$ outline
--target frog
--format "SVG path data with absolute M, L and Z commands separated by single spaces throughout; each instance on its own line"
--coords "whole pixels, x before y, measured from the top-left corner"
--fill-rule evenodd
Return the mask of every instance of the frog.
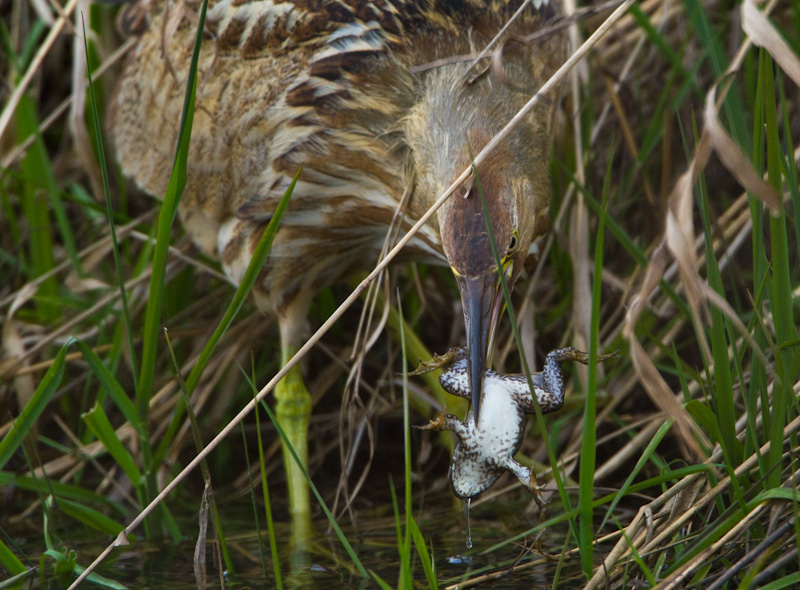
M 455 495 L 463 500 L 471 499 L 487 489 L 496 482 L 505 471 L 511 471 L 539 503 L 541 499 L 540 490 L 532 470 L 513 459 L 523 442 L 527 415 L 535 413 L 534 393 L 542 414 L 554 412 L 563 406 L 565 394 L 565 386 L 560 364 L 565 361 L 575 361 L 588 364 L 588 354 L 571 347 L 555 349 L 546 355 L 542 372 L 531 373 L 532 394 L 525 374 L 500 374 L 490 369 L 485 372 L 482 403 L 477 424 L 472 409 L 468 412 L 465 422 L 443 410 L 440 415 L 418 429 L 438 431 L 448 430 L 455 433 L 459 441 L 455 449 L 449 473 L 452 489 Z M 415 375 L 442 367 L 439 383 L 450 394 L 471 400 L 466 347 L 458 347 L 421 364 Z M 600 355 L 597 360 L 604 360 L 614 355 Z

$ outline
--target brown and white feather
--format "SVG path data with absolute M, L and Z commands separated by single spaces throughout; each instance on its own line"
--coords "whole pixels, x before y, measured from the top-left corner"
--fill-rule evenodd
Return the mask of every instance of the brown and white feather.
M 266 0 L 210 0 L 200 60 L 195 114 L 189 158 L 188 182 L 179 210 L 184 224 L 200 248 L 219 259 L 232 281 L 239 282 L 262 230 L 299 166 L 304 168 L 260 281 L 258 297 L 264 307 L 279 311 L 298 298 L 306 300 L 321 288 L 374 265 L 403 194 L 412 194 L 401 225 L 408 228 L 469 163 L 469 152 L 479 150 L 510 118 L 561 60 L 561 39 L 554 38 L 530 47 L 512 40 L 544 24 L 556 0 L 536 2 L 508 32 L 503 51 L 504 81 L 489 72 L 470 82 L 467 60 L 454 59 L 446 65 L 412 73 L 412 66 L 479 52 L 520 5 L 519 0 L 479 2 L 475 0 L 297 0 L 291 3 Z M 164 192 L 172 166 L 195 25 L 184 17 L 171 34 L 165 22 L 179 13 L 179 3 L 148 0 L 146 25 L 128 60 L 112 105 L 111 128 L 122 169 L 144 190 L 159 197 Z M 549 129 L 552 105 L 543 105 L 479 171 L 484 189 L 506 194 L 525 192 L 534 195 L 503 217 L 518 225 L 524 248 L 545 228 L 549 195 L 548 164 Z M 439 227 L 455 216 L 474 216 L 475 199 L 452 199 L 408 248 L 408 257 L 457 264 L 460 246 L 443 242 Z M 512 200 L 490 199 L 490 208 L 507 208 Z M 198 0 L 189 0 L 185 7 L 197 11 Z

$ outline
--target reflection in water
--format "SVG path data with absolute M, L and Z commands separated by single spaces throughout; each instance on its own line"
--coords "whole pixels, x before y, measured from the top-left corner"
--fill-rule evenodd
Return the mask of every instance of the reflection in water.
M 447 563 L 451 565 L 458 566 L 465 566 L 472 565 L 473 561 L 471 557 L 463 555 L 457 554 L 459 555 L 454 555 L 447 558 Z

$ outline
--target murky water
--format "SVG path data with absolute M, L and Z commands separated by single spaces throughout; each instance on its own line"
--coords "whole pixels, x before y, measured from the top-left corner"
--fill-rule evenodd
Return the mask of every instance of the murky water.
M 491 588 L 551 588 L 557 560 L 543 562 L 532 537 L 491 550 L 493 546 L 522 533 L 538 523 L 536 511 L 530 512 L 530 499 L 521 493 L 512 493 L 495 500 L 475 504 L 463 513 L 448 491 L 426 499 L 426 506 L 414 515 L 433 558 L 440 587 L 461 583 L 484 574 L 506 570 L 515 563 L 527 563 L 524 568 L 506 573 L 503 577 L 489 582 Z M 117 549 L 97 571 L 133 590 L 179 590 L 196 588 L 193 560 L 197 524 L 185 521 L 182 527 L 188 538 L 179 544 L 135 542 L 131 546 Z M 277 522 L 281 574 L 286 588 L 378 588 L 376 581 L 362 579 L 335 534 L 324 530 L 324 518 L 321 514 L 315 518 L 320 534 L 312 552 L 299 559 L 294 558 L 289 546 L 288 523 Z M 231 588 L 275 588 L 275 574 L 265 530 L 260 545 L 255 531 L 252 506 L 242 499 L 220 505 L 227 542 L 234 568 L 224 576 L 225 586 Z M 343 530 L 365 568 L 396 588 L 400 574 L 396 523 L 391 506 L 377 505 L 368 510 L 360 508 L 355 514 L 359 526 L 353 526 L 346 517 L 339 520 Z M 94 537 L 76 541 L 79 564 L 88 565 L 109 540 Z M 583 580 L 576 560 L 572 560 L 561 570 L 558 588 L 579 588 Z M 541 550 L 558 556 L 566 528 L 548 530 L 541 537 Z M 207 586 L 218 589 L 222 583 L 210 543 L 207 548 Z M 50 563 L 44 579 L 36 577 L 26 581 L 26 588 L 60 588 L 53 576 Z M 424 586 L 428 586 L 418 553 L 412 548 L 412 575 Z M 42 552 L 36 545 L 42 540 L 31 537 L 27 542 L 31 556 Z M 533 560 L 541 562 L 531 567 Z

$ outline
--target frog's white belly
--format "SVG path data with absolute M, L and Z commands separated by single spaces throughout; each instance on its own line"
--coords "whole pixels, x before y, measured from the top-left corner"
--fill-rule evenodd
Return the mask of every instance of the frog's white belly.
M 480 419 L 476 429 L 472 419 L 470 424 L 473 428 L 477 446 L 485 453 L 487 458 L 511 457 L 516 452 L 521 441 L 525 419 L 512 395 L 498 379 L 486 378 L 484 388 L 484 396 L 480 413 Z
M 516 472 L 513 456 L 521 445 L 525 416 L 519 410 L 518 403 L 499 379 L 487 377 L 484 386 L 484 395 L 481 409 L 479 426 L 476 428 L 472 412 L 468 417 L 464 434 L 459 436 L 460 442 L 455 451 L 450 474 L 454 493 L 461 498 L 472 497 L 490 487 L 502 474 L 505 470 L 511 469 Z

